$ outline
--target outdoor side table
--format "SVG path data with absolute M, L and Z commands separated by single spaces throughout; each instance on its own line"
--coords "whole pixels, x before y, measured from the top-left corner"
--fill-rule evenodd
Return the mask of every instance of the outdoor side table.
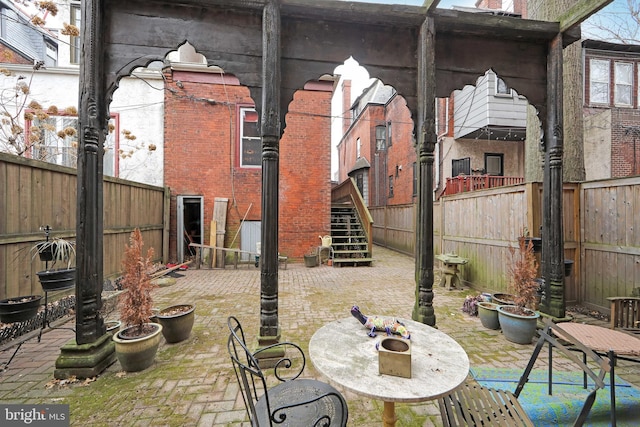
M 565 331 L 579 341 L 585 346 L 597 353 L 606 354 L 610 357 L 610 370 L 609 374 L 610 378 L 611 418 L 611 425 L 616 426 L 615 395 L 615 367 L 617 358 L 640 363 L 640 339 L 634 335 L 627 333 L 595 325 L 568 322 L 557 324 L 559 331 Z M 549 367 L 551 373 L 551 363 Z M 586 377 L 585 379 L 585 389 L 586 387 Z
M 458 275 L 459 271 L 458 266 L 468 263 L 468 259 L 464 258 L 452 253 L 447 253 L 445 254 L 440 254 L 435 256 L 435 258 L 442 262 L 443 266 L 440 286 L 446 286 L 447 290 L 451 290 L 451 287 L 460 287 L 460 280 Z

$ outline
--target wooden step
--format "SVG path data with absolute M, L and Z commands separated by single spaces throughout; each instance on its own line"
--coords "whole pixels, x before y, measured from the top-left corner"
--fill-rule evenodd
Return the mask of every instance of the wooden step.
M 334 255 L 334 259 L 337 255 L 352 254 L 363 254 L 368 253 L 368 250 L 367 249 L 363 249 L 361 250 L 335 250 L 333 251 Z
M 371 266 L 374 260 L 373 258 L 350 258 L 338 259 L 334 258 L 332 262 L 334 266 L 338 267 L 347 266 Z

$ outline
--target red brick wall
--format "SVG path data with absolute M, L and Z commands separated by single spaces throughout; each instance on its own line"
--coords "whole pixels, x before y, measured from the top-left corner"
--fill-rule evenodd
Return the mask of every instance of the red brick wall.
M 246 213 L 246 221 L 261 221 L 261 169 L 239 168 L 237 157 L 237 115 L 239 106 L 254 106 L 247 87 L 236 85 L 233 79 L 225 79 L 226 85 L 217 84 L 219 79 L 204 78 L 211 75 L 180 72 L 175 79 L 181 83 L 179 88 L 170 72 L 166 74 L 168 93 L 165 98 L 165 157 L 164 164 L 165 184 L 171 188 L 170 226 L 170 259 L 176 260 L 176 195 L 204 196 L 204 242 L 209 245 L 210 225 L 213 216 L 214 198 L 229 198 L 225 239 L 225 246 L 229 248 Z M 280 181 L 279 252 L 300 259 L 310 246 L 319 244 L 318 235 L 328 233 L 330 226 L 330 86 L 324 91 L 298 91 L 286 117 L 287 127 L 280 144 Z M 239 247 L 240 238 L 238 234 L 232 247 Z
M 388 205 L 406 204 L 414 202 L 413 191 L 413 163 L 416 162 L 416 153 L 413 138 L 414 124 L 409 110 L 406 104 L 406 100 L 400 96 L 396 95 L 389 103 L 386 108 L 386 115 L 387 121 L 392 121 L 392 145 L 387 148 L 387 180 L 389 175 L 394 175 L 394 195 L 386 201 Z M 396 174 L 396 166 L 399 167 Z
M 627 109 L 620 108 L 612 110 L 611 121 L 611 168 L 612 178 L 627 177 L 627 176 L 640 175 L 640 111 L 636 109 Z
M 0 62 L 7 63 L 17 64 L 32 65 L 33 61 L 26 58 L 4 45 L 4 44 L 0 43 Z
M 286 126 L 280 147 L 280 186 L 279 247 L 281 253 L 296 257 L 300 257 L 320 244 L 319 236 L 330 234 L 331 178 L 331 120 L 330 116 L 332 91 L 320 91 L 298 90 L 294 96 L 293 102 L 289 104 L 286 119 Z
M 416 160 L 416 155 L 413 139 L 413 121 L 405 100 L 399 96 L 395 96 L 386 106 L 370 104 L 366 107 L 343 139 L 339 147 L 339 178 L 340 182 L 344 181 L 358 159 L 356 155 L 357 149 L 357 139 L 360 138 L 361 146 L 361 157 L 366 158 L 370 165 L 368 177 L 368 198 L 367 202 L 369 206 L 378 206 L 413 203 L 413 164 Z M 386 125 L 391 121 L 392 143 L 385 151 L 376 151 L 376 125 Z M 394 182 L 394 196 L 389 199 L 389 176 L 393 176 Z M 396 175 L 396 165 L 399 169 Z

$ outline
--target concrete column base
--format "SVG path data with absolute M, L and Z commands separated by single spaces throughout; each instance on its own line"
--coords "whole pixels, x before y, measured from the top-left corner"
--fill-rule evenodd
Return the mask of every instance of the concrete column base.
M 264 351 L 263 351 L 256 355 L 260 368 L 266 369 L 274 367 L 285 355 L 284 346 L 278 346 Z M 260 348 L 279 343 L 281 335 L 275 336 L 258 336 L 258 347 Z
M 102 372 L 116 360 L 115 349 L 115 344 L 110 333 L 106 333 L 93 343 L 77 345 L 75 338 L 70 341 L 61 348 L 61 353 L 58 357 L 55 364 L 54 377 L 57 379 L 67 379 L 74 376 L 77 378 L 89 378 L 94 377 Z

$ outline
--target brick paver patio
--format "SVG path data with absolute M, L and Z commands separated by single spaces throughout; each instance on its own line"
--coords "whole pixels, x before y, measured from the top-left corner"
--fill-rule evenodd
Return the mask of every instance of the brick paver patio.
M 174 285 L 156 289 L 156 306 L 160 308 L 177 303 L 193 303 L 197 304 L 195 328 L 187 341 L 175 344 L 162 343 L 153 366 L 140 373 L 122 373 L 117 362 L 94 380 L 63 384 L 53 381 L 54 364 L 62 345 L 73 337 L 73 332 L 65 329 L 50 330 L 43 334 L 40 344 L 35 337 L 24 344 L 6 371 L 0 374 L 0 403 L 66 403 L 70 405 L 71 426 L 246 426 L 244 409 L 226 350 L 226 317 L 232 314 L 240 319 L 249 337 L 257 337 L 259 305 L 260 273 L 253 265 L 237 269 L 184 271 Z M 363 313 L 411 318 L 415 288 L 413 259 L 383 248 L 374 247 L 374 267 L 351 267 L 335 268 L 324 266 L 306 268 L 303 263 L 289 263 L 288 268 L 279 272 L 279 319 L 283 339 L 299 343 L 306 351 L 310 337 L 324 323 L 347 316 L 352 305 L 359 305 Z M 465 295 L 478 292 L 437 289 L 434 302 L 438 328 L 456 339 L 467 351 L 472 366 L 525 367 L 534 345 L 517 345 L 504 340 L 500 332 L 483 328 L 478 318 L 469 316 L 461 311 Z M 349 426 L 381 426 L 382 403 L 344 391 L 349 407 Z M 436 402 L 397 406 L 398 426 L 440 426 L 441 422 Z M 640 388 L 640 364 L 620 362 L 615 373 Z M 305 376 L 323 379 L 308 362 Z M 603 324 L 605 323 L 578 314 L 575 321 Z M 0 362 L 6 361 L 14 350 L 5 348 L 0 354 Z M 560 357 L 553 361 L 555 369 L 564 369 Z M 541 357 L 537 364 L 544 366 L 546 357 Z M 74 326 L 72 321 L 63 326 Z

